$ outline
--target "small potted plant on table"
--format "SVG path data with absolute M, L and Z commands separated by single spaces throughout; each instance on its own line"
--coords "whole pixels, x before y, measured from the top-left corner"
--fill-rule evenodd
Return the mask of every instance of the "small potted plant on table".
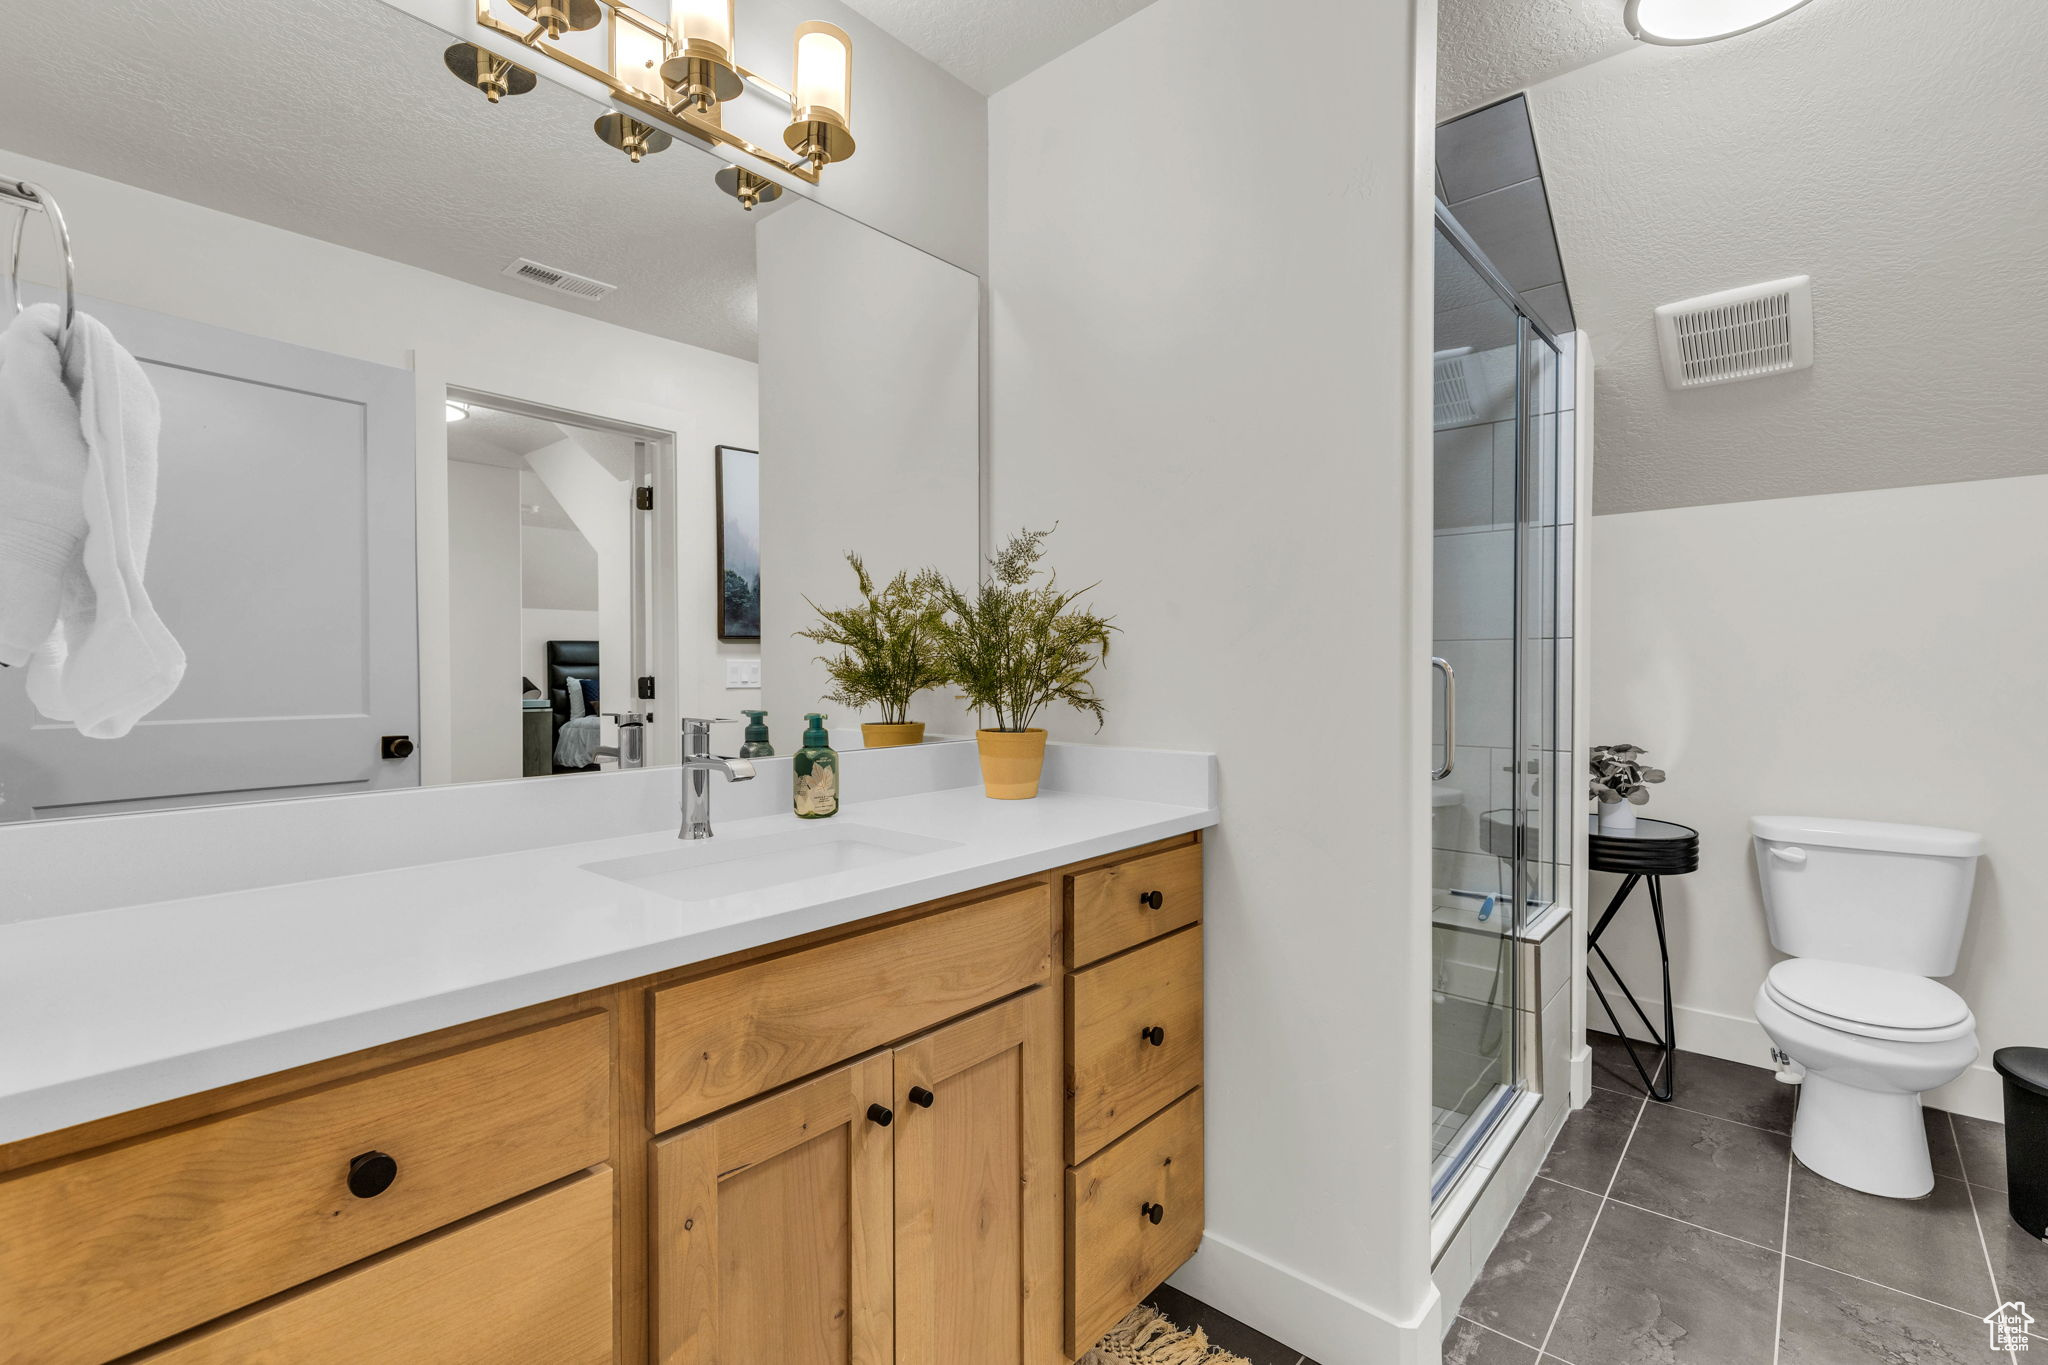
M 970 590 L 940 579 L 935 590 L 945 611 L 940 632 L 942 663 L 964 700 L 995 724 L 976 730 L 986 795 L 996 799 L 1026 799 L 1036 796 L 1045 754 L 1046 731 L 1031 724 L 1045 706 L 1059 702 L 1096 718 L 1099 730 L 1105 710 L 1089 679 L 1106 654 L 1114 628 L 1109 619 L 1072 605 L 1090 589 L 1063 591 L 1050 571 L 1036 584 L 1047 531 L 1020 531 L 989 562 L 989 573 Z
M 929 571 L 914 577 L 903 571 L 879 589 L 857 553 L 845 556 L 855 572 L 861 599 L 857 605 L 828 611 L 805 599 L 820 618 L 820 624 L 797 636 L 840 649 L 836 656 L 820 656 L 834 687 L 826 699 L 857 710 L 875 706 L 882 720 L 862 723 L 864 746 L 873 748 L 921 744 L 925 725 L 908 719 L 908 705 L 917 694 L 950 681 L 939 650 L 943 611 L 938 596 L 939 576 Z
M 1646 750 L 1631 744 L 1607 746 L 1593 746 L 1589 751 L 1590 779 L 1589 795 L 1599 803 L 1600 827 L 1602 833 L 1625 834 L 1636 827 L 1636 808 L 1649 801 L 1648 784 L 1662 783 L 1667 775 L 1661 770 L 1643 765 Z

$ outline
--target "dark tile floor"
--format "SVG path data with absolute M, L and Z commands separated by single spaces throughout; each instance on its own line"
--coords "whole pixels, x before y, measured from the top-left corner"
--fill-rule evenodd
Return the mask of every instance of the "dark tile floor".
M 1790 1157 L 1789 1132 L 1797 1093 L 1766 1070 L 1680 1052 L 1672 1104 L 1647 1102 L 1638 1076 L 1616 1039 L 1594 1034 L 1594 1097 L 1571 1117 L 1443 1343 L 1448 1365 L 1990 1365 L 1989 1330 L 1979 1319 L 2007 1299 L 2048 1306 L 2048 1246 L 2025 1235 L 2006 1214 L 2002 1126 L 1931 1110 L 1926 1115 L 1937 1181 L 1930 1197 L 1909 1202 L 1864 1195 L 1816 1177 Z
M 1208 1305 L 1168 1285 L 1161 1285 L 1145 1302 L 1173 1323 L 1186 1329 L 1201 1328 L 1212 1345 L 1241 1356 L 1254 1365 L 1316 1365 L 1315 1361 Z

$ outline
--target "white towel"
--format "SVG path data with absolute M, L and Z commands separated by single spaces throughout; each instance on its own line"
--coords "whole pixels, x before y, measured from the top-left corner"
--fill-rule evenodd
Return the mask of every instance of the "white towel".
M 156 395 L 141 367 L 104 325 L 82 313 L 74 317 L 69 345 L 60 353 L 61 314 L 54 304 L 28 308 L 0 336 L 0 661 L 13 665 L 24 646 L 31 651 L 27 696 L 48 719 L 70 722 L 90 738 L 118 738 L 174 692 L 184 673 L 185 655 L 152 607 L 142 579 L 154 512 L 160 410 Z M 53 555 L 66 554 L 51 611 Z M 47 623 L 42 639 L 28 638 Z

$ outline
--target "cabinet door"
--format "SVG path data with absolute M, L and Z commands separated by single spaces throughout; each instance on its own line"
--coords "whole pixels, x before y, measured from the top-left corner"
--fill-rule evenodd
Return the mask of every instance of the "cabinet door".
M 891 1133 L 886 1124 L 891 1103 L 891 1058 L 883 1053 L 662 1139 L 654 1143 L 657 1359 L 670 1365 L 886 1365 L 892 1360 Z
M 896 1340 L 899 1365 L 1038 1365 L 1063 1358 L 1058 1353 L 1060 1268 L 1057 995 L 1040 987 L 904 1045 L 895 1052 L 896 1170 Z

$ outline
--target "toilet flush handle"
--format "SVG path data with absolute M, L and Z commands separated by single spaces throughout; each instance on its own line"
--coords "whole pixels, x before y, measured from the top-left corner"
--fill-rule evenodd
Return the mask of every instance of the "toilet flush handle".
M 1801 848 L 1776 845 L 1772 845 L 1770 850 L 1773 856 L 1785 862 L 1795 865 L 1802 865 L 1806 863 L 1808 854 Z

